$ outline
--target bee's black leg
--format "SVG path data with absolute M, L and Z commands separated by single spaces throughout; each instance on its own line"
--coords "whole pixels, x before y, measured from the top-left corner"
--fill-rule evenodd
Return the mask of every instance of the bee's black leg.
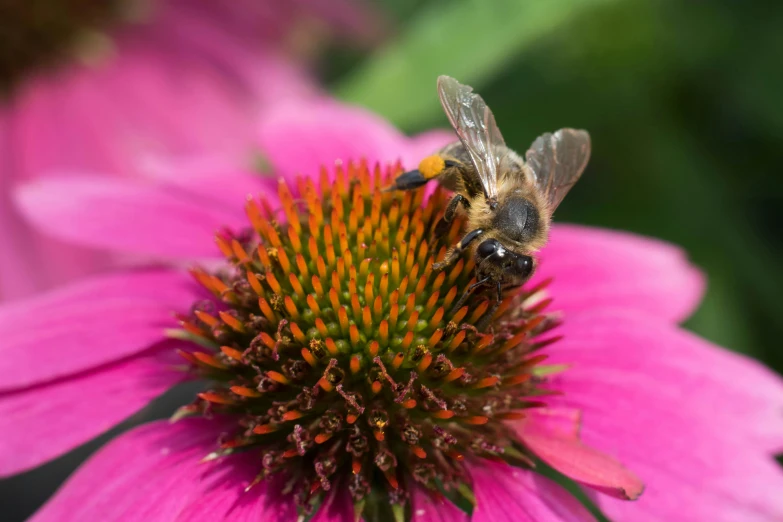
M 475 289 L 486 284 L 489 280 L 489 278 L 485 278 L 469 286 L 459 299 L 454 305 L 449 313 L 451 316 L 455 313 L 463 306 L 465 302 Z
M 460 204 L 466 209 L 470 209 L 470 204 L 469 200 L 459 193 L 452 198 L 447 207 L 443 217 L 438 223 L 435 230 L 435 234 L 438 236 L 444 235 L 448 230 L 451 223 L 456 215 L 456 213 Z
M 487 325 L 496 311 L 499 307 L 502 301 L 503 297 L 503 292 L 501 283 L 497 281 L 496 285 L 497 293 L 496 300 L 491 307 L 487 310 L 483 316 L 478 322 L 476 326 L 479 330 L 483 330 Z
M 433 270 L 441 270 L 449 266 L 455 262 L 466 248 L 483 233 L 483 229 L 475 229 L 464 236 L 460 242 L 455 246 L 448 250 L 443 261 L 433 264 Z
M 392 185 L 384 189 L 385 192 L 397 190 L 412 190 L 420 187 L 424 185 L 429 181 L 442 175 L 445 171 L 459 166 L 459 164 L 453 161 L 444 159 L 440 154 L 436 154 L 423 159 L 420 163 L 418 169 L 405 172 L 398 176 L 394 181 Z
M 429 180 L 418 169 L 406 172 L 399 175 L 394 181 L 392 185 L 382 190 L 385 192 L 400 190 L 412 190 L 420 187 L 426 184 Z

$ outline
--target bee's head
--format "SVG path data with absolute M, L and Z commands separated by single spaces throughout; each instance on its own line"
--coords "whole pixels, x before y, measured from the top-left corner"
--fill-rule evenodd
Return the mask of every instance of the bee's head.
M 477 276 L 481 279 L 488 276 L 507 284 L 521 284 L 527 281 L 532 275 L 535 267 L 535 263 L 532 257 L 522 254 L 518 254 L 507 249 L 496 239 L 488 239 L 477 245 L 476 254 Z

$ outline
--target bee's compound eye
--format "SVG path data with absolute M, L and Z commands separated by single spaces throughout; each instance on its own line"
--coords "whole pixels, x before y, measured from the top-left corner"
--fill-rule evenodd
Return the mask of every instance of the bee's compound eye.
M 494 239 L 488 239 L 480 244 L 477 249 L 477 253 L 480 258 L 485 258 L 495 253 L 500 245 L 498 241 Z
M 523 255 L 518 257 L 515 261 L 515 270 L 520 277 L 524 278 L 528 278 L 532 273 L 534 266 L 533 259 L 529 256 Z

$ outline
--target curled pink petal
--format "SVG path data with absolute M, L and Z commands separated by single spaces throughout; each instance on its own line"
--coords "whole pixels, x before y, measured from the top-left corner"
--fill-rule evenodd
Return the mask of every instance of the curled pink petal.
M 531 471 L 512 467 L 504 464 L 485 464 L 471 467 L 476 503 L 470 522 L 577 522 L 594 521 L 592 515 L 568 492 L 552 481 Z
M 532 417 L 516 425 L 519 437 L 538 457 L 558 471 L 580 483 L 612 496 L 626 500 L 635 500 L 643 493 L 644 485 L 638 477 L 613 458 L 583 444 L 578 437 L 578 425 L 563 426 L 562 418 L 556 426 L 554 422 L 536 422 L 536 418 Z M 539 417 L 546 414 L 538 413 Z
M 516 427 L 533 424 L 542 429 L 561 437 L 578 439 L 579 433 L 581 426 L 581 411 L 575 408 L 559 407 L 548 407 L 544 408 L 535 408 L 525 412 L 525 418 Z
M 556 224 L 552 227 L 549 244 L 541 251 L 539 268 L 531 284 L 550 278 L 554 279 L 547 289 L 549 295 L 555 299 L 554 306 L 567 313 L 575 311 L 610 307 L 637 310 L 676 322 L 686 319 L 700 302 L 704 289 L 704 279 L 701 273 L 689 263 L 683 251 L 665 242 L 623 232 L 580 226 Z
M 550 398 L 553 403 L 582 410 L 581 438 L 585 444 L 614 456 L 643 478 L 647 486 L 643 495 L 633 504 L 600 499 L 601 508 L 614 520 L 764 521 L 783 520 L 783 498 L 777 492 L 783 490 L 783 472 L 771 456 L 783 443 L 783 380 L 755 361 L 716 347 L 659 319 L 628 311 L 598 311 L 571 315 L 561 328 L 564 338 L 551 349 L 553 363 L 570 360 L 571 368 L 552 379 L 551 385 L 563 391 L 561 396 Z
M 0 308 L 0 374 L 4 375 L 0 389 L 7 390 L 29 386 L 59 378 L 137 353 L 163 339 L 164 329 L 177 325 L 171 313 L 176 310 L 186 310 L 199 295 L 199 291 L 186 274 L 160 269 L 148 269 L 91 279 L 23 302 L 8 303 Z
M 178 361 L 170 341 L 160 346 L 123 360 L 55 381 L 15 391 L 0 393 L 0 430 L 4 434 L 0 440 L 0 476 L 7 476 L 32 468 L 69 451 L 109 429 L 145 406 L 153 399 L 186 377 L 185 373 L 174 368 Z

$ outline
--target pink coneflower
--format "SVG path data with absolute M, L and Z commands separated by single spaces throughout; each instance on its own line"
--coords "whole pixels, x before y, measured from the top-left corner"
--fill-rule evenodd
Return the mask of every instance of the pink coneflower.
M 269 105 L 288 98 L 311 96 L 318 92 L 317 84 L 290 48 L 299 46 L 292 38 L 302 39 L 300 27 L 317 18 L 323 27 L 331 24 L 346 34 L 364 36 L 377 29 L 377 20 L 353 0 L 297 0 L 286 2 L 251 0 L 220 2 L 205 0 L 130 0 L 128 4 L 146 8 L 135 21 L 116 25 L 100 45 L 93 45 L 89 57 L 43 71 L 19 84 L 9 97 L 0 100 L 0 235 L 6 244 L 0 257 L 0 300 L 19 297 L 117 264 L 94 252 L 40 236 L 26 226 L 11 204 L 10 194 L 16 183 L 41 178 L 100 173 L 105 175 L 135 177 L 144 176 L 166 158 L 189 156 L 208 150 L 212 161 L 225 161 L 227 165 L 243 165 L 252 163 L 255 126 Z M 44 263 L 43 258 L 58 257 L 57 263 Z M 317 40 L 323 30 L 306 33 Z
M 431 233 L 446 200 L 443 192 L 395 194 L 377 190 L 397 171 L 396 160 L 408 165 L 436 146 L 439 134 L 408 140 L 370 114 L 332 104 L 279 108 L 262 131 L 262 143 L 282 181 L 273 183 L 234 171 L 130 181 L 86 178 L 38 182 L 18 194 L 24 212 L 41 228 L 68 240 L 123 252 L 169 258 L 170 265 L 123 272 L 77 284 L 0 311 L 2 474 L 28 469 L 67 451 L 130 415 L 170 386 L 194 376 L 205 380 L 203 391 L 175 414 L 176 422 L 156 421 L 121 435 L 85 463 L 33 520 L 294 520 L 408 519 L 417 521 L 592 520 L 592 515 L 560 485 L 538 473 L 542 461 L 587 489 L 588 496 L 613 520 L 771 521 L 783 518 L 783 474 L 771 456 L 783 446 L 783 382 L 760 364 L 707 343 L 675 326 L 698 304 L 703 280 L 678 249 L 651 239 L 585 227 L 557 225 L 541 257 L 538 274 L 520 293 L 507 296 L 486 328 L 476 328 L 489 306 L 485 296 L 473 296 L 457 311 L 449 307 L 470 282 L 473 268 L 467 259 L 439 274 L 429 268 L 459 233 L 459 222 L 442 238 Z

